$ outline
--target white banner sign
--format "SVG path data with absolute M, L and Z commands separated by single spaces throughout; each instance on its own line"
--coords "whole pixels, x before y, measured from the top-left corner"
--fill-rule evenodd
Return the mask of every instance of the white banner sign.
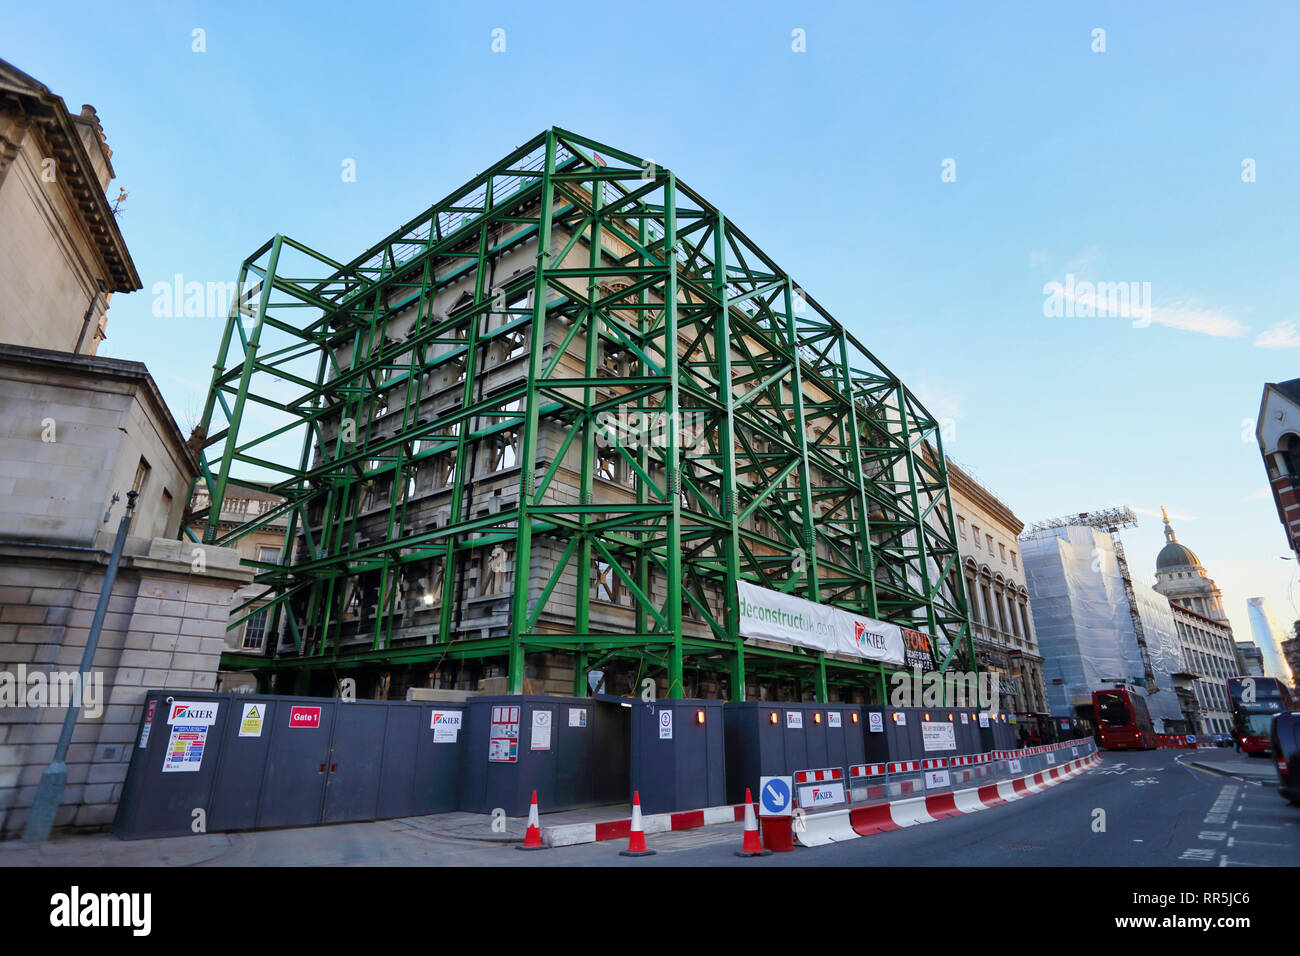
M 905 661 L 902 633 L 898 626 L 740 581 L 738 587 L 740 610 L 740 633 L 742 637 L 772 640 L 827 652 L 870 659 L 900 665 Z
M 954 724 L 947 722 L 929 722 L 923 721 L 921 725 L 924 751 L 933 751 L 956 750 Z

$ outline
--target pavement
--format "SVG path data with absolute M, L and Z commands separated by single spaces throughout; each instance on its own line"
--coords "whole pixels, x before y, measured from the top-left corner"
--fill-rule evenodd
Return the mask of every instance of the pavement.
M 1238 753 L 1232 748 L 1214 748 L 1183 752 L 1179 755 L 1181 762 L 1216 773 L 1237 777 L 1247 782 L 1256 783 L 1275 787 L 1277 783 L 1277 775 L 1271 756 L 1252 757 L 1244 753 Z
M 350 824 L 123 841 L 109 833 L 81 834 L 57 834 L 45 844 L 31 845 L 15 840 L 0 842 L 0 866 L 183 866 L 226 865 L 316 866 L 333 865 L 501 865 L 491 851 L 511 851 L 511 859 L 530 855 L 513 852 L 512 846 L 524 840 L 528 818 L 456 812 Z M 628 808 L 624 803 L 540 814 L 541 826 L 614 821 L 628 818 Z
M 532 853 L 515 851 L 513 844 L 523 840 L 526 818 L 504 818 L 505 830 L 488 815 L 457 813 L 330 826 L 125 841 L 108 834 L 62 835 L 35 847 L 16 841 L 0 842 L 0 867 L 219 866 L 906 866 L 1295 866 L 1300 859 L 1300 813 L 1274 792 L 1271 762 L 1226 751 L 1163 751 L 1104 754 L 1100 766 L 1033 797 L 977 813 L 821 847 L 744 860 L 733 855 L 741 846 L 743 823 L 647 835 L 655 856 L 640 858 L 619 857 L 623 840 L 554 848 Z M 628 809 L 622 804 L 540 815 L 542 825 L 624 818 Z

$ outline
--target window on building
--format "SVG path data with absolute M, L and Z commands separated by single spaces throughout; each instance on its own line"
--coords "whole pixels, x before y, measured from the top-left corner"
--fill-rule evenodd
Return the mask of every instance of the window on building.
M 1001 560 L 1003 564 L 1007 563 L 1007 554 L 1006 549 L 1004 544 L 1000 543 L 998 545 Z
M 597 447 L 596 451 L 595 464 L 595 477 L 613 482 L 617 480 L 619 452 L 614 447 L 602 448 Z
M 490 445 L 491 455 L 491 471 L 495 472 L 500 471 L 513 467 L 517 462 L 516 439 L 515 432 L 502 432 L 492 437 Z
M 981 542 L 980 529 L 976 526 L 972 525 L 972 533 L 974 540 L 975 549 L 980 550 L 981 546 Z
M 279 564 L 281 549 L 272 547 L 260 547 L 258 553 L 258 561 L 263 563 L 272 564 Z
M 991 535 L 986 535 L 986 539 L 987 547 L 990 557 L 992 557 L 994 550 L 994 543 Z
M 138 464 L 137 469 L 132 485 L 132 490 L 142 495 L 151 470 L 151 466 L 145 458 L 141 457 Z
M 599 560 L 594 563 L 593 574 L 592 597 L 597 600 L 613 603 L 622 603 L 625 588 L 622 581 L 609 563 Z
M 267 608 L 262 608 L 249 617 L 245 623 L 244 634 L 242 644 L 243 649 L 254 650 L 262 649 L 266 635 L 268 612 Z
M 960 537 L 965 538 L 966 536 L 966 522 L 964 517 L 958 516 L 957 519 L 957 524 Z
M 1013 569 L 1018 569 L 1017 554 L 1013 549 L 1010 553 L 1010 558 Z

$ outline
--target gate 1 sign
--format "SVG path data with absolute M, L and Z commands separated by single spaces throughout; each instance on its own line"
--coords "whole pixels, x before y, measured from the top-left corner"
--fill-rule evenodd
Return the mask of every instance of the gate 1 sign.
M 321 719 L 321 707 L 293 706 L 290 710 L 289 726 L 301 728 L 319 728 Z

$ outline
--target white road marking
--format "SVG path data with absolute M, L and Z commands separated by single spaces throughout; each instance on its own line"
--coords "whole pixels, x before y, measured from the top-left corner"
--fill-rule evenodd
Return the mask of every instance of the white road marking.
M 1276 847 L 1285 847 L 1286 844 L 1262 841 L 1245 840 L 1238 838 L 1228 838 L 1227 845 L 1230 847 L 1238 844 L 1255 845 L 1260 845 Z

